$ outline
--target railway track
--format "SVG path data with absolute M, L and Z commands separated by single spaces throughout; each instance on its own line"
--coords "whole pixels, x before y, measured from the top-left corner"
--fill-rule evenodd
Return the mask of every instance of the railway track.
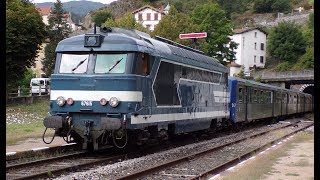
M 56 177 L 64 173 L 71 171 L 78 170 L 91 167 L 94 165 L 102 165 L 111 164 L 119 161 L 119 159 L 123 160 L 123 159 L 139 157 L 159 151 L 159 148 L 151 150 L 151 149 L 144 151 L 143 153 L 139 152 L 128 154 L 116 154 L 111 151 L 102 153 L 97 153 L 97 155 L 88 154 L 87 152 L 76 152 L 71 154 L 58 156 L 59 157 L 52 157 L 34 161 L 29 162 L 12 164 L 7 165 L 6 172 L 6 179 L 32 179 L 41 178 Z M 211 150 L 205 151 L 199 154 L 192 154 L 191 156 L 187 156 L 171 162 L 165 163 L 128 175 L 129 176 L 120 177 L 120 179 L 135 178 L 143 176 L 149 177 L 149 174 L 155 173 L 160 170 L 170 167 L 185 161 L 189 161 L 195 157 L 211 152 L 227 147 L 233 144 L 240 143 L 246 139 L 250 139 L 256 137 L 266 134 L 272 130 L 256 133 L 252 136 L 239 140 L 230 142 L 221 146 L 216 147 Z M 275 128 L 273 130 L 291 126 L 294 124 L 287 124 L 283 126 Z
M 209 177 L 230 167 L 235 164 L 247 159 L 253 154 L 291 135 L 307 128 L 313 125 L 313 122 L 303 123 L 295 122 L 297 123 L 290 124 L 271 130 L 254 134 L 254 135 L 240 139 L 209 149 L 172 160 L 143 169 L 117 178 L 115 179 L 169 179 L 204 179 Z M 248 148 L 240 152 L 232 152 L 235 146 L 242 144 L 243 145 L 248 141 L 252 141 L 256 139 L 264 139 L 269 133 L 285 128 L 291 128 L 295 126 L 295 129 L 285 134 L 283 134 L 278 138 L 265 143 L 260 145 L 256 147 Z M 224 152 L 227 154 L 233 154 L 233 156 L 226 157 L 222 160 L 218 160 Z M 299 123 L 301 127 L 297 127 Z M 216 160 L 218 162 L 211 163 Z
M 119 155 L 113 155 L 112 153 L 101 155 L 92 155 L 87 152 L 84 151 L 71 154 L 48 158 L 43 159 L 29 162 L 10 165 L 6 167 L 6 179 L 31 179 L 44 178 L 55 177 L 65 172 L 67 172 L 81 168 L 86 167 L 90 167 L 97 164 L 106 164 L 118 161 L 119 159 L 123 159 L 127 156 L 125 154 Z

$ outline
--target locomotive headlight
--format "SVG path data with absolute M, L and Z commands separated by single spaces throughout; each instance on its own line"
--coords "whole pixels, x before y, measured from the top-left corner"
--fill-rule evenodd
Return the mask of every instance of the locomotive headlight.
M 107 104 L 107 100 L 104 98 L 103 97 L 100 101 L 100 103 L 103 107 L 104 106 Z
M 68 98 L 66 102 L 67 102 L 68 105 L 72 105 L 74 102 L 72 98 Z
M 112 107 L 114 107 L 118 106 L 119 102 L 119 100 L 115 97 L 111 97 L 109 101 L 109 105 Z
M 56 102 L 60 107 L 64 105 L 66 101 L 62 96 L 59 96 L 56 100 Z

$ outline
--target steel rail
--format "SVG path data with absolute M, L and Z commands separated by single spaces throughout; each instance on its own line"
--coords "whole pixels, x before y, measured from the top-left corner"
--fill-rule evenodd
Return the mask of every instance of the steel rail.
M 304 127 L 294 131 L 275 140 L 257 148 L 249 152 L 245 153 L 240 156 L 229 161 L 223 164 L 213 168 L 196 176 L 190 179 L 192 180 L 202 179 L 210 175 L 214 175 L 225 170 L 229 167 L 237 164 L 244 160 L 248 159 L 252 154 L 260 151 L 279 141 L 288 137 L 311 126 L 315 124 L 313 123 Z
M 120 158 L 124 158 L 127 156 L 125 155 L 118 155 L 114 156 L 112 156 L 112 157 L 87 159 L 85 158 L 80 160 L 83 161 L 88 161 L 74 165 L 73 163 L 70 163 L 70 166 L 59 168 L 52 170 L 48 170 L 41 172 L 28 175 L 10 174 L 9 172 L 9 179 L 34 179 L 45 178 L 49 178 L 53 176 L 57 176 L 63 173 L 63 172 L 67 172 L 68 170 L 72 170 L 85 167 L 92 166 L 96 164 L 105 163 L 110 163 L 110 162 L 118 160 Z M 8 173 L 7 175 L 7 180 L 8 178 Z
M 204 150 L 200 152 L 189 155 L 166 162 L 160 164 L 135 172 L 128 175 L 121 176 L 121 177 L 115 179 L 121 180 L 128 179 L 135 179 L 141 177 L 145 175 L 151 174 L 155 172 L 157 172 L 165 168 L 171 167 L 177 164 L 188 161 L 193 158 L 219 150 L 227 146 L 229 146 L 246 140 L 250 138 L 252 138 L 263 135 L 272 131 L 279 130 L 277 129 L 282 129 L 287 127 L 292 126 L 300 122 L 301 121 L 298 121 L 281 127 L 279 127 L 262 132 L 254 134 L 248 137 L 245 137 L 241 139 L 237 140 L 218 146 L 214 147 L 210 149 Z
M 6 166 L 6 171 L 13 169 L 22 168 L 30 166 L 33 166 L 50 162 L 55 161 L 61 160 L 61 159 L 77 157 L 84 155 L 88 152 L 84 151 L 80 151 L 82 152 L 78 152 L 70 154 L 54 157 L 46 158 L 38 160 L 22 163 L 17 164 L 9 165 Z

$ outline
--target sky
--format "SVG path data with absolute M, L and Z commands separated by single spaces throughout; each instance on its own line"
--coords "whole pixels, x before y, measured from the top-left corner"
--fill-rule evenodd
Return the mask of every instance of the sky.
M 99 2 L 104 4 L 108 4 L 114 1 L 117 1 L 115 0 L 85 0 L 88 1 Z M 56 0 L 31 0 L 31 2 L 36 3 L 51 2 L 56 2 Z M 82 1 L 80 0 L 61 0 L 61 2 L 78 1 Z

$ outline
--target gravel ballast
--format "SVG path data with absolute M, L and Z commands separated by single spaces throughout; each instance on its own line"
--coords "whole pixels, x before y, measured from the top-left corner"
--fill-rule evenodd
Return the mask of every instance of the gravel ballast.
M 259 132 L 262 132 L 269 129 L 273 129 L 278 127 L 287 125 L 287 122 L 283 122 L 275 124 L 262 127 L 252 130 L 245 131 L 226 136 L 184 146 L 160 152 L 137 158 L 127 160 L 123 161 L 113 164 L 89 169 L 83 172 L 78 172 L 68 175 L 64 175 L 57 178 L 58 179 L 114 179 L 117 177 L 141 170 L 169 160 L 171 160 L 208 149 L 214 147 L 233 141 L 237 139 L 241 139 Z M 183 173 L 186 169 L 190 169 L 196 172 L 206 167 L 215 166 L 215 165 L 226 161 L 242 153 L 247 151 L 252 148 L 255 148 L 273 140 L 281 136 L 289 131 L 293 131 L 297 128 L 291 127 L 283 130 L 279 130 L 268 134 L 258 138 L 246 140 L 239 144 L 233 146 L 229 146 L 219 151 L 214 155 L 210 157 L 206 157 L 206 161 L 200 160 L 190 167 L 191 165 L 186 164 L 185 167 L 180 167 L 175 171 L 171 172 L 172 174 L 177 173 L 175 174 Z M 159 180 L 167 177 L 159 176 Z M 187 174 L 193 173 L 189 171 Z M 176 178 L 181 179 L 181 176 Z M 187 179 L 191 177 L 186 176 Z

